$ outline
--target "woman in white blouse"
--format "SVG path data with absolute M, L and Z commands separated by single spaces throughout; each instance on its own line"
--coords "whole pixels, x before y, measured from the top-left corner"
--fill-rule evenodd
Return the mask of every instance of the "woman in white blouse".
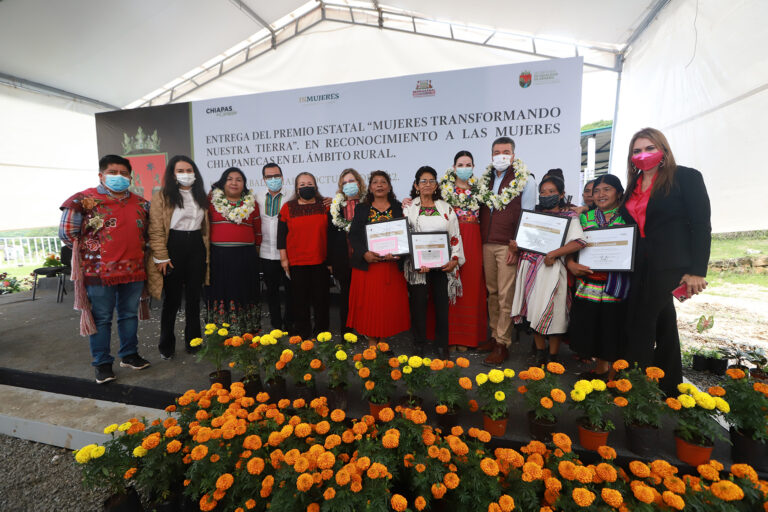
M 185 347 L 188 352 L 195 351 L 188 343 L 201 335 L 200 316 L 200 302 L 203 284 L 207 284 L 209 243 L 208 201 L 201 174 L 193 160 L 185 156 L 174 156 L 169 162 L 165 171 L 162 189 L 153 192 L 150 210 L 149 241 L 153 260 L 147 267 L 150 294 L 159 299 L 165 290 L 165 297 L 162 308 L 159 349 L 162 359 L 170 359 L 175 353 L 175 327 L 176 315 L 181 303 L 183 292 L 185 301 Z
M 411 232 L 447 232 L 449 241 L 449 261 L 441 267 L 432 268 L 416 263 L 410 257 L 405 266 L 405 275 L 409 285 L 412 327 L 417 352 L 422 353 L 426 344 L 427 304 L 430 293 L 434 303 L 435 319 L 435 347 L 439 356 L 448 359 L 448 306 L 462 293 L 458 270 L 465 260 L 458 219 L 452 207 L 440 198 L 436 172 L 432 167 L 422 166 L 416 173 L 414 184 L 413 200 L 404 210 Z

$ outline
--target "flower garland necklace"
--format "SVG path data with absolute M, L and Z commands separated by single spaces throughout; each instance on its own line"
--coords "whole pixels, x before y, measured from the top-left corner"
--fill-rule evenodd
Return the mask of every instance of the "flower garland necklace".
M 333 199 L 330 207 L 330 211 L 332 219 L 332 224 L 342 230 L 349 232 L 351 224 L 341 213 L 341 209 L 347 205 L 346 195 L 342 193 L 337 193 Z
M 467 181 L 469 188 L 460 193 L 456 192 L 455 183 L 457 178 L 456 173 L 454 168 L 449 168 L 440 182 L 441 197 L 453 207 L 471 211 L 475 211 L 479 210 L 481 201 L 478 192 L 477 179 L 473 176 Z
M 501 194 L 494 193 L 490 187 L 490 183 L 493 171 L 495 172 L 493 165 L 489 165 L 479 181 L 478 186 L 478 193 L 480 196 L 480 201 L 490 208 L 500 210 L 504 209 L 510 202 L 521 194 L 524 189 L 530 174 L 525 164 L 519 159 L 515 159 L 512 164 L 512 170 L 514 173 L 514 177 L 510 182 L 508 186 L 504 188 Z
M 216 211 L 229 221 L 236 224 L 240 224 L 249 217 L 255 208 L 255 202 L 253 194 L 249 192 L 234 204 L 227 198 L 222 190 L 215 188 L 213 191 L 211 203 Z

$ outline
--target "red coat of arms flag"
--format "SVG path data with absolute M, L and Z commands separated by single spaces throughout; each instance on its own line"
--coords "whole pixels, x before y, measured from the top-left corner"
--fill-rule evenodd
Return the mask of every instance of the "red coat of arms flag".
M 131 163 L 134 175 L 132 185 L 130 190 L 148 200 L 150 199 L 154 190 L 161 188 L 162 184 L 162 175 L 164 174 L 167 162 L 167 153 L 155 153 L 151 154 L 131 155 L 124 155 Z

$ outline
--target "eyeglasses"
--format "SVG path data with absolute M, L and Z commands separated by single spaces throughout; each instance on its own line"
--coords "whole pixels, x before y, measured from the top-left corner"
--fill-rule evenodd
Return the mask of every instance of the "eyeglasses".
M 433 185 L 437 183 L 437 180 L 433 179 L 421 179 L 419 182 L 419 184 L 424 185 Z

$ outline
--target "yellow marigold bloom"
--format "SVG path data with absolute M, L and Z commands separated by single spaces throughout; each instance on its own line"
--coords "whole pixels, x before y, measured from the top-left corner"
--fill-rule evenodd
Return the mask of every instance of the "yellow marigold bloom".
M 418 356 L 412 356 L 408 358 L 408 365 L 412 367 L 413 368 L 418 368 L 422 366 L 423 362 L 423 358 L 422 358 Z
M 346 352 L 342 350 L 338 350 L 335 354 L 336 359 L 340 361 L 344 361 L 347 360 L 348 356 Z
M 119 424 L 118 430 L 123 432 L 126 431 L 131 427 L 132 423 L 129 421 L 127 422 L 125 422 L 120 425 Z
M 83 464 L 87 463 L 91 457 L 90 455 L 92 450 L 96 445 L 91 444 L 83 447 L 75 452 L 75 458 L 78 463 Z
M 227 336 L 228 334 L 228 330 L 224 328 L 220 328 L 217 332 L 218 335 L 221 336 Z
M 719 397 L 714 397 L 715 407 L 721 412 L 726 413 L 726 414 L 730 412 L 730 407 L 727 401 Z
M 364 367 L 363 363 L 360 361 L 356 361 L 354 365 L 355 369 L 359 370 Z
M 507 368 L 506 367 L 503 371 L 504 377 L 509 379 L 514 378 L 515 374 L 514 370 Z
M 691 396 L 686 394 L 682 394 L 678 396 L 678 400 L 683 407 L 688 408 L 692 408 L 696 406 L 696 402 L 694 398 Z
M 343 339 L 348 342 L 351 343 L 355 343 L 358 341 L 358 337 L 354 334 L 349 332 L 344 334 Z
M 493 369 L 488 372 L 488 379 L 492 382 L 497 384 L 502 382 L 504 379 L 504 374 L 505 373 L 500 370 L 496 369 Z
M 601 490 L 601 496 L 604 502 L 610 506 L 618 509 L 623 503 L 623 497 L 620 491 L 606 487 Z
M 408 360 L 408 356 L 403 354 L 397 357 L 400 364 L 403 364 L 407 363 Z
M 431 362 L 432 362 L 431 358 L 427 357 L 423 357 L 422 362 L 422 366 L 430 366 Z
M 599 379 L 594 379 L 590 381 L 590 383 L 595 391 L 599 391 L 600 392 L 605 390 L 606 389 L 606 385 L 604 381 Z
M 141 446 L 137 446 L 133 451 L 133 455 L 136 457 L 141 457 L 145 456 L 148 452 L 148 450 Z
M 714 398 L 707 393 L 699 392 L 693 394 L 694 399 L 696 402 L 696 404 L 705 409 L 709 410 L 713 410 L 716 404 Z
M 591 393 L 593 390 L 592 384 L 587 380 L 582 379 L 577 381 L 574 385 L 574 389 L 581 391 L 585 395 Z
M 407 375 L 412 373 L 413 369 L 410 365 L 407 365 L 402 368 L 402 373 Z
M 114 432 L 118 429 L 118 425 L 116 424 L 112 424 L 104 428 L 104 434 L 110 434 Z
M 579 402 L 583 401 L 586 397 L 586 395 L 584 391 L 577 389 L 573 389 L 570 393 L 571 399 L 575 401 L 575 402 Z
M 629 366 L 628 362 L 626 360 L 620 359 L 613 363 L 613 369 L 618 372 L 628 368 Z
M 663 492 L 662 497 L 664 503 L 670 507 L 676 510 L 682 510 L 686 507 L 683 498 L 672 492 L 667 490 Z
M 98 445 L 100 446 L 95 446 L 91 451 L 90 455 L 91 459 L 95 459 L 100 457 L 104 455 L 105 451 L 105 447 Z
M 207 323 L 204 328 L 207 330 L 214 330 L 218 327 L 216 325 L 212 323 Z
M 478 385 L 482 385 L 486 383 L 489 379 L 488 375 L 484 373 L 477 374 L 475 379 Z
M 685 383 L 682 383 L 678 384 L 677 388 L 680 393 L 691 394 L 692 394 L 699 391 L 693 384 L 684 382 Z
M 505 393 L 502 391 L 496 391 L 494 394 L 494 398 L 498 401 L 504 401 L 506 397 L 505 398 Z
M 316 338 L 318 342 L 326 342 L 331 340 L 333 335 L 329 332 L 322 332 L 318 334 Z
M 595 499 L 596 495 L 587 489 L 582 487 L 578 487 L 573 490 L 572 495 L 573 499 L 575 503 L 582 507 L 589 507 Z

